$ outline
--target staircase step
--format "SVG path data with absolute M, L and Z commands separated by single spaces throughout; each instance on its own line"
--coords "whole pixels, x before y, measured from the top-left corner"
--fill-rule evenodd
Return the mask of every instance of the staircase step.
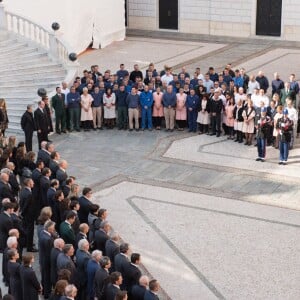
M 60 64 L 53 62 L 37 64 L 33 65 L 28 65 L 26 62 L 24 63 L 15 64 L 13 70 L 10 68 L 5 66 L 2 68 L 1 69 L 2 72 L 8 72 L 12 74 L 19 73 L 23 73 L 24 71 L 31 70 L 39 71 L 41 72 L 46 69 L 49 70 L 54 70 L 59 68 L 62 69 L 62 64 Z
M 24 47 L 24 46 L 19 48 L 13 49 L 7 49 L 7 51 L 3 52 L 2 53 L 2 48 L 0 54 L 0 58 L 5 57 L 12 57 L 20 54 L 20 55 L 28 53 L 31 53 L 38 52 L 38 48 L 37 47 L 33 48 Z
M 37 78 L 42 76 L 44 78 L 50 78 L 55 76 L 58 77 L 65 76 L 66 74 L 66 72 L 62 69 L 52 70 L 54 71 L 48 70 L 47 69 L 42 72 L 44 73 L 33 71 L 25 71 L 19 74 L 0 74 L 0 82 L 4 82 L 10 80 L 26 80 L 32 78 Z
M 8 45 L 8 46 L 3 47 L 3 45 L 1 45 L 1 54 L 8 52 L 12 53 L 12 51 L 20 50 L 24 50 L 27 49 L 28 43 L 26 42 L 15 42 L 17 43 L 9 44 Z
M 16 44 L 20 42 L 16 39 L 18 38 L 5 38 L 5 39 L 0 36 L 0 46 L 1 48 L 3 47 L 7 47 L 5 46 Z
M 58 81 L 60 83 L 64 78 L 64 76 L 51 75 L 49 74 L 46 76 L 42 76 L 42 74 L 36 74 L 36 75 L 31 77 L 31 80 L 30 78 L 26 79 L 20 79 L 18 82 L 18 86 L 37 85 L 42 85 L 46 82 L 56 82 L 57 85 Z M 12 81 L 13 80 L 0 78 L 0 87 L 7 87 L 11 86 L 11 83 Z
M 47 53 L 48 52 L 35 52 L 33 53 L 28 53 L 24 55 L 20 55 L 8 57 L 0 57 L 0 64 L 4 62 L 4 63 L 9 61 L 10 63 L 22 61 L 24 63 L 25 60 L 27 63 L 31 63 L 43 61 L 49 61 L 50 59 Z

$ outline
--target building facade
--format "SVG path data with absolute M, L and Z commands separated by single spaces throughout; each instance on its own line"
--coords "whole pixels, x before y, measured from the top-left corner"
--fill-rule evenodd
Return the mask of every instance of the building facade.
M 300 6 L 298 0 L 126 0 L 127 28 L 150 30 L 172 30 L 187 33 L 217 35 L 240 37 L 248 37 L 269 36 L 284 40 L 288 40 L 295 41 L 300 40 Z

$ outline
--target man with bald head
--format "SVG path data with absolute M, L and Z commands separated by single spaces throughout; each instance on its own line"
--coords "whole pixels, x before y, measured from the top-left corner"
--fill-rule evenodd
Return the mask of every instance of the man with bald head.
M 65 244 L 64 240 L 60 238 L 58 238 L 54 240 L 53 245 L 54 246 L 51 250 L 50 257 L 50 266 L 51 264 L 50 273 L 51 283 L 53 287 L 54 287 L 58 279 L 57 272 L 57 258 L 60 253 L 62 253 L 63 247 L 64 249 Z
M 144 296 L 148 288 L 149 284 L 149 280 L 148 276 L 144 275 L 142 276 L 141 276 L 139 280 L 139 284 L 133 286 L 131 292 L 131 294 L 132 300 L 144 300 Z
M 259 84 L 261 89 L 263 89 L 265 93 L 266 93 L 269 87 L 269 83 L 268 78 L 264 75 L 263 71 L 259 71 L 258 73 L 258 77 L 257 75 L 256 80 Z
M 12 189 L 9 184 L 9 174 L 6 172 L 1 172 L 0 177 L 0 201 L 2 202 L 3 199 L 6 198 L 10 199 L 11 202 L 16 202 L 16 199 L 13 193 Z

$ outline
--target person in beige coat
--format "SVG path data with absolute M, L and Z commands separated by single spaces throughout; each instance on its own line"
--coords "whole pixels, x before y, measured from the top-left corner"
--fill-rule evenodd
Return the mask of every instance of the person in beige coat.
M 81 96 L 81 120 L 83 123 L 84 132 L 85 131 L 89 131 L 91 127 L 91 123 L 93 120 L 92 105 L 93 99 L 91 95 L 89 93 L 88 95 L 88 90 L 87 88 L 83 88 L 83 93 Z

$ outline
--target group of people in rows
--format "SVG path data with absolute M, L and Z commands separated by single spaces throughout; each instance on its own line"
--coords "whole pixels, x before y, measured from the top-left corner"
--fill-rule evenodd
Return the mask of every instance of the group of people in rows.
M 70 132 L 74 130 L 80 131 L 81 126 L 85 131 L 103 129 L 104 124 L 111 130 L 116 124 L 119 130 L 126 129 L 130 131 L 161 129 L 164 122 L 165 131 L 172 131 L 176 128 L 181 131 L 188 127 L 188 132 L 196 132 L 219 136 L 224 133 L 228 138 L 247 145 L 252 145 L 255 136 L 258 151 L 258 156 L 257 160 L 264 161 L 266 154 L 266 145 L 272 145 L 280 150 L 280 164 L 287 164 L 288 150 L 292 148 L 296 137 L 300 133 L 299 110 L 299 86 L 293 73 L 285 83 L 281 80 L 278 73 L 274 73 L 274 79 L 271 83 L 272 93 L 271 100 L 268 95 L 269 81 L 261 70 L 257 76 L 252 75 L 248 76 L 243 68 L 233 71 L 230 64 L 226 66 L 222 72 L 217 74 L 212 66 L 205 75 L 201 74 L 200 68 L 196 68 L 192 76 L 183 68 L 179 74 L 174 74 L 171 68 L 166 66 L 163 71 L 157 72 L 153 64 L 150 64 L 145 74 L 139 70 L 139 66 L 134 64 L 134 69 L 130 74 L 122 63 L 119 70 L 114 74 L 108 70 L 101 74 L 97 65 L 92 66 L 90 71 L 84 70 L 82 79 L 78 76 L 69 89 L 64 81 L 61 87 L 57 87 L 55 96 L 49 101 L 47 96 L 43 97 L 33 115 L 31 105 L 22 118 L 21 124 L 25 134 L 27 148 L 31 149 L 33 131 L 37 129 L 39 144 L 43 140 L 48 140 L 48 133 L 52 131 L 52 110 L 55 111 L 55 130 L 58 134 Z
M 80 187 L 75 177 L 68 175 L 68 161 L 61 159 L 52 142 L 42 141 L 41 148 L 37 154 L 31 151 L 27 152 L 25 143 L 21 142 L 17 145 L 15 137 L 9 137 L 7 143 L 2 144 L 0 160 L 0 250 L 3 254 L 2 265 L 3 281 L 8 288 L 6 299 L 21 300 L 39 300 L 39 295 L 43 295 L 44 299 L 59 300 L 124 300 L 128 299 L 137 300 L 157 300 L 160 286 L 158 281 L 142 274 L 140 253 L 133 253 L 128 243 L 123 242 L 118 233 L 112 229 L 108 220 L 108 211 L 97 204 L 93 200 L 93 192 L 91 188 L 85 186 L 80 194 Z M 34 252 L 38 252 L 38 267 L 35 261 Z

